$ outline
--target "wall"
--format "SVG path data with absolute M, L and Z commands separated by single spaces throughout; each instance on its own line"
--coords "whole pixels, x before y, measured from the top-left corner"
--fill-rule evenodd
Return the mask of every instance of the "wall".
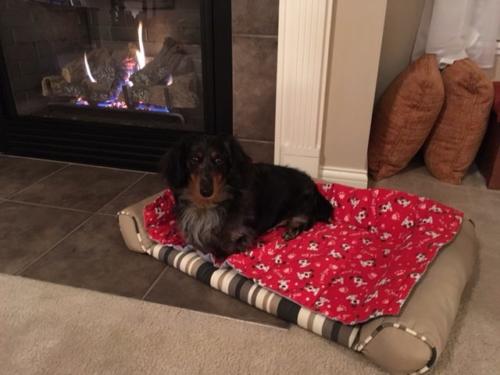
M 485 70 L 488 76 L 489 77 L 494 81 L 500 81 L 500 56 L 497 51 L 497 54 L 494 65 L 492 68 L 488 69 Z
M 273 162 L 274 148 L 275 114 L 276 88 L 277 52 L 277 43 L 279 8 L 279 0 L 232 0 L 232 25 L 233 41 L 232 45 L 233 61 L 233 128 L 234 134 L 240 141 L 245 149 L 255 161 Z
M 493 69 L 493 75 L 492 79 L 495 81 L 500 81 L 500 47 L 497 43 L 497 55 L 495 61 L 495 66 Z M 497 38 L 497 42 L 500 42 L 500 27 L 499 30 Z
M 366 156 L 377 76 L 386 6 L 386 0 L 337 0 L 335 8 L 333 34 L 332 33 L 326 100 L 326 114 L 324 128 L 322 151 L 322 170 L 320 175 L 324 178 L 366 187 L 367 177 Z
M 425 0 L 388 0 L 382 45 L 376 93 L 377 100 L 390 83 L 399 73 L 405 69 L 410 61 L 416 36 L 419 26 Z
M 500 81 L 500 57 L 498 56 L 497 56 L 495 64 L 495 69 L 493 77 L 493 80 L 498 81 Z
M 407 66 L 410 61 L 414 43 L 420 22 L 425 0 L 388 0 L 382 48 L 376 94 L 376 99 L 378 99 L 385 89 L 396 76 Z M 486 70 L 487 74 L 494 80 L 500 80 L 500 57 L 497 57 L 495 67 Z M 500 40 L 500 31 L 497 39 Z

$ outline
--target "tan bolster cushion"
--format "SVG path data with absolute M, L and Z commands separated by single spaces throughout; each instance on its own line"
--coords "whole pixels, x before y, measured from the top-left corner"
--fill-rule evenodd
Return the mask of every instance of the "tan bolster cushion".
M 385 91 L 374 111 L 368 151 L 368 161 L 370 174 L 377 180 L 393 175 L 405 167 L 422 146 L 429 134 L 440 112 L 444 99 L 444 88 L 436 59 L 434 55 L 427 54 L 415 61 L 396 78 Z
M 361 346 L 366 340 L 362 353 L 380 366 L 394 373 L 410 373 L 421 369 L 428 365 L 432 366 L 443 351 L 459 308 L 462 293 L 475 268 L 478 251 L 478 243 L 473 224 L 466 218 L 461 230 L 453 242 L 441 251 L 422 279 L 414 289 L 401 314 L 397 317 L 382 317 L 365 323 L 362 328 L 359 342 Z M 368 338 L 375 335 L 370 342 Z M 394 328 L 394 324 L 401 326 Z M 422 341 L 423 336 L 427 342 Z
M 446 98 L 440 114 L 425 147 L 425 163 L 430 172 L 437 178 L 443 181 L 459 185 L 474 159 L 479 148 L 487 127 L 487 123 L 494 97 L 494 91 L 492 82 L 486 75 L 475 63 L 468 59 L 464 59 L 455 62 L 443 70 L 442 77 L 444 84 Z
M 154 200 L 159 194 L 149 197 L 118 212 L 118 217 L 121 234 L 128 249 L 137 252 L 146 252 L 147 249 L 153 245 L 153 243 L 150 239 L 144 228 L 143 210 L 146 205 Z

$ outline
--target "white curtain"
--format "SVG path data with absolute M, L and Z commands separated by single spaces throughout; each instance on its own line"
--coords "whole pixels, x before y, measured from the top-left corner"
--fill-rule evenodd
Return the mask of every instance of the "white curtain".
M 482 68 L 491 68 L 494 64 L 497 39 L 500 39 L 500 0 L 426 0 L 417 36 L 413 53 L 413 61 L 425 53 L 437 54 L 439 65 L 454 63 L 454 61 L 468 57 L 474 61 Z

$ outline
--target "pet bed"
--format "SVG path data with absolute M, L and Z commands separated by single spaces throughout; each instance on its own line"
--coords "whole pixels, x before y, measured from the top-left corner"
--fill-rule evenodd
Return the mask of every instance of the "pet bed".
M 120 226 L 127 246 L 132 250 L 147 253 L 177 269 L 223 292 L 338 343 L 362 353 L 389 371 L 407 373 L 428 371 L 442 351 L 458 308 L 462 291 L 471 274 L 476 254 L 477 245 L 472 224 L 466 219 L 460 229 L 461 213 L 426 199 L 382 189 L 354 189 L 336 185 L 325 185 L 323 193 L 336 205 L 336 223 L 346 227 L 335 229 L 340 233 L 355 232 L 363 234 L 355 241 L 351 238 L 349 244 L 362 246 L 359 253 L 372 258 L 358 260 L 368 267 L 375 261 L 384 264 L 383 258 L 374 259 L 368 242 L 389 241 L 388 232 L 394 244 L 385 247 L 392 250 L 398 241 L 407 245 L 403 250 L 420 259 L 421 268 L 396 278 L 399 284 L 393 290 L 412 290 L 412 295 L 400 312 L 401 296 L 395 296 L 387 309 L 361 311 L 354 302 L 349 308 L 348 315 L 339 315 L 329 309 L 323 309 L 325 297 L 318 291 L 310 303 L 294 294 L 288 294 L 277 286 L 270 287 L 279 293 L 271 292 L 263 276 L 270 260 L 276 258 L 276 244 L 281 243 L 277 238 L 265 238 L 256 252 L 266 255 L 255 261 L 249 251 L 228 261 L 239 270 L 224 268 L 218 269 L 194 252 L 181 251 L 182 240 L 169 232 L 164 239 L 159 237 L 172 222 L 168 214 L 169 194 L 141 201 L 119 213 Z M 373 296 L 373 286 L 386 276 L 374 277 L 374 283 L 368 283 L 369 277 L 360 282 L 353 273 L 341 275 L 349 279 L 349 288 L 357 283 L 366 288 L 363 298 Z M 431 239 L 423 242 L 417 238 L 408 241 L 406 229 L 414 226 L 423 228 L 422 235 Z M 385 214 L 405 216 L 397 218 L 398 228 L 387 229 Z M 314 247 L 323 248 L 326 233 L 331 233 L 326 229 L 313 239 Z M 441 224 L 436 226 L 437 217 L 428 214 L 435 211 L 449 215 Z M 432 237 L 438 238 L 438 233 L 428 233 L 431 224 L 446 235 L 438 241 L 431 241 Z M 344 255 L 347 260 L 344 269 L 350 269 L 352 259 Z M 151 224 L 151 215 L 155 217 L 156 235 Z M 439 255 L 425 273 L 427 267 L 439 251 Z M 399 257 L 400 261 L 408 263 L 410 258 Z M 423 247 L 427 261 L 421 261 Z M 143 216 L 143 208 L 147 207 L 145 224 Z M 335 238 L 341 247 L 346 241 Z M 378 270 L 389 267 L 395 258 Z M 403 206 L 395 211 L 391 204 Z M 451 240 L 452 242 L 441 251 L 438 250 Z M 279 230 L 267 234 L 279 236 Z M 155 243 L 151 238 L 169 245 Z M 316 286 L 308 281 L 313 291 Z M 305 238 L 309 235 L 305 233 L 299 237 Z M 338 300 L 331 304 L 338 307 Z M 421 276 L 420 282 L 413 287 Z

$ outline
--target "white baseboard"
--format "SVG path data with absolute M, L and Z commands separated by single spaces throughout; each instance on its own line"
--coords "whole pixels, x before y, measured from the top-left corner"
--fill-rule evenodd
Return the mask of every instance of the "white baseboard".
M 368 177 L 367 170 L 356 169 L 352 169 L 336 167 L 326 166 L 321 166 L 319 178 L 328 182 L 332 182 L 354 187 L 365 188 L 368 186 Z

